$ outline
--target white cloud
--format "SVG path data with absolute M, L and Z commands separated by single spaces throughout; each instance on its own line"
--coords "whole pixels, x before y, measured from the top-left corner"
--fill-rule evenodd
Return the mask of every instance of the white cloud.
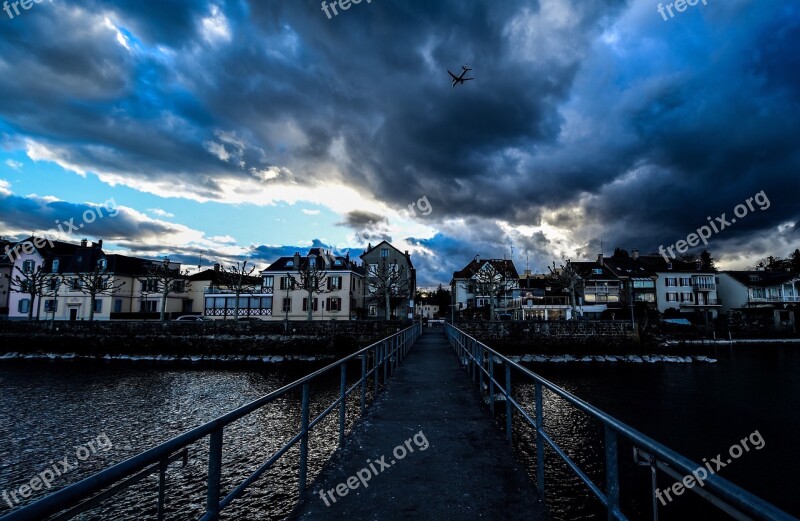
M 146 210 L 149 212 L 160 217 L 169 218 L 175 217 L 175 215 L 164 210 L 159 208 L 153 208 Z
M 215 43 L 219 41 L 229 42 L 231 39 L 230 27 L 227 19 L 218 6 L 212 4 L 210 16 L 203 19 L 201 31 L 205 40 L 210 43 Z
M 11 159 L 7 159 L 5 162 L 6 165 L 15 170 L 18 170 L 24 166 L 23 163 Z
M 307 215 L 318 215 L 320 214 L 320 210 L 314 210 L 306 209 L 302 209 L 302 212 Z

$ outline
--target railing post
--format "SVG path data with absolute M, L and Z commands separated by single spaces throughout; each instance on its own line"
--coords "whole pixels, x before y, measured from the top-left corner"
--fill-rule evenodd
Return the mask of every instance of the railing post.
M 490 352 L 489 357 L 489 389 L 490 409 L 492 413 L 494 418 L 495 409 L 495 405 L 494 394 L 495 396 L 494 387 L 494 357 Z
M 382 358 L 383 374 L 383 380 L 384 384 L 386 383 L 388 376 L 387 377 L 388 371 L 387 362 L 389 358 L 388 351 L 389 353 L 389 342 L 385 341 L 382 344 L 382 348 L 383 354 Z
M 164 510 L 165 505 L 166 473 L 168 465 L 168 459 L 164 459 L 159 462 L 159 480 L 157 520 L 159 521 L 163 521 L 165 513 Z
M 210 438 L 208 476 L 207 505 L 206 504 L 207 513 L 212 515 L 212 519 L 218 519 L 220 511 L 220 486 L 222 461 L 223 431 L 222 426 L 211 433 Z
M 480 346 L 476 340 L 475 344 L 477 353 L 477 366 L 478 386 L 479 392 L 482 393 L 483 371 L 482 373 L 483 365 L 483 350 Z
M 619 505 L 619 486 L 618 463 L 618 441 L 616 432 L 607 424 L 605 427 L 605 445 L 606 467 L 606 494 L 608 502 L 607 508 L 608 518 L 609 521 L 614 521 L 618 519 Z
M 373 369 L 374 373 L 374 384 L 375 388 L 374 393 L 374 398 L 377 398 L 379 387 L 379 353 L 380 345 L 376 345 L 374 349 L 374 365 Z
M 512 430 L 513 426 L 512 422 L 513 418 L 512 416 L 511 393 L 511 364 L 505 361 L 506 393 L 506 432 L 507 441 L 512 442 Z
M 346 416 L 346 362 L 341 363 L 340 396 L 339 433 L 339 443 L 340 447 L 343 445 L 345 428 Z
M 304 493 L 306 488 L 308 450 L 308 445 L 309 405 L 309 398 L 310 384 L 307 382 L 303 384 L 302 390 L 301 413 L 301 429 L 302 437 L 300 441 L 299 481 L 299 493 L 301 497 Z
M 545 494 L 545 479 L 544 442 L 543 435 L 544 431 L 543 416 L 543 390 L 542 385 L 538 380 L 535 384 L 535 397 L 536 419 L 537 434 L 536 438 L 537 458 L 537 476 L 539 495 L 539 500 L 544 502 Z
M 364 353 L 361 358 L 361 395 L 360 406 L 361 414 L 363 414 L 365 410 L 366 406 L 366 389 L 367 367 L 367 353 Z

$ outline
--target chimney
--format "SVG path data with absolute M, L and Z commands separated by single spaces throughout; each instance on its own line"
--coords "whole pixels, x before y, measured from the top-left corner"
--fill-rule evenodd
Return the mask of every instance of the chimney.
M 88 240 L 86 239 L 82 239 L 80 245 L 82 247 L 87 247 Z
M 702 269 L 702 262 L 698 260 L 697 262 L 696 260 L 696 270 L 699 271 Z
M 102 250 L 103 244 L 103 240 L 101 239 L 99 239 L 97 245 L 98 243 L 98 248 L 101 248 Z
M 299 252 L 295 252 L 293 258 L 294 266 L 297 268 L 299 268 L 300 262 L 300 256 Z
M 637 249 L 632 249 L 632 256 L 633 260 L 638 260 L 639 258 L 639 250 Z
M 215 272 L 219 272 L 220 270 L 220 265 L 219 263 L 215 263 L 214 266 L 214 270 Z
M 598 253 L 597 263 L 601 266 L 605 265 L 604 264 L 604 257 L 602 253 L 600 253 L 599 255 Z

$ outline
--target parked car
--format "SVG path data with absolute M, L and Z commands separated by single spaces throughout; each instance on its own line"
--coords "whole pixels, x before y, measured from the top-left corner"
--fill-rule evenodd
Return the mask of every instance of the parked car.
M 208 319 L 202 316 L 196 315 L 187 315 L 176 318 L 174 321 L 179 322 L 201 322 L 208 321 Z

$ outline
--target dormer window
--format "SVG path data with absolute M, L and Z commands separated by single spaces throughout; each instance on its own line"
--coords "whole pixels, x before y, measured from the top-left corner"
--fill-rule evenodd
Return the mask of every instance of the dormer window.
M 58 273 L 60 263 L 59 259 L 54 259 L 52 262 L 51 272 L 54 273 Z
M 107 260 L 105 259 L 99 259 L 97 263 L 97 266 L 100 271 L 105 271 L 107 268 Z
M 286 267 L 294 267 L 294 262 L 291 260 L 290 260 L 286 262 Z
M 603 270 L 600 268 L 596 268 L 592 269 L 592 274 L 597 275 L 601 275 L 603 274 Z
M 24 261 L 22 266 L 23 270 L 24 273 L 28 274 L 33 273 L 35 266 L 35 262 L 32 260 L 28 260 Z

